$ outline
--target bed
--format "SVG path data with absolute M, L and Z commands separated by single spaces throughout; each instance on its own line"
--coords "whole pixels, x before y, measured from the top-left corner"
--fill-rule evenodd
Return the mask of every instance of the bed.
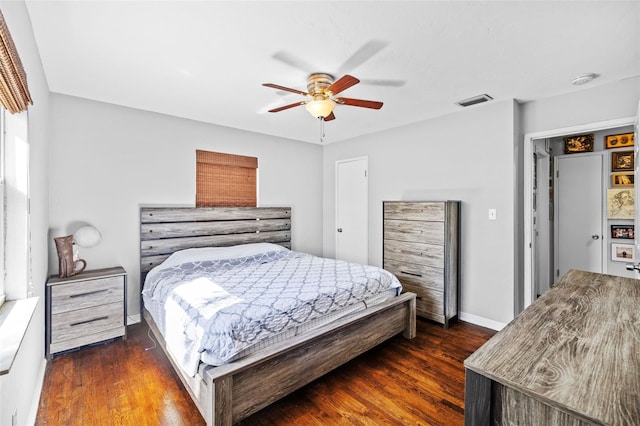
M 400 334 L 409 339 L 415 336 L 415 294 L 405 293 L 374 303 L 365 303 L 363 308 L 346 313 L 329 322 L 318 322 L 314 328 L 301 328 L 293 333 L 282 333 L 274 337 L 271 344 L 218 362 L 206 363 L 198 359 L 194 372 L 185 366 L 185 359 L 176 350 L 171 338 L 167 340 L 164 333 L 172 326 L 160 322 L 148 294 L 144 295 L 150 306 L 143 306 L 144 318 L 206 421 L 209 425 L 230 425 L 245 418 L 395 335 Z M 205 208 L 143 207 L 140 211 L 140 265 L 142 284 L 151 272 L 150 278 L 161 270 L 168 270 L 172 261 L 186 251 L 202 252 L 198 248 L 213 247 L 277 245 L 286 248 L 254 255 L 274 257 L 274 262 L 312 262 L 302 255 L 286 250 L 291 248 L 291 209 L 276 207 L 252 208 Z M 267 262 L 258 257 L 255 268 Z

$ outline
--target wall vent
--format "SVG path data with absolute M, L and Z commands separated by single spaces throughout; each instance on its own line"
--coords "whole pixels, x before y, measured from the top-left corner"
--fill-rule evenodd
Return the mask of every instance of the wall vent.
M 474 97 L 459 101 L 457 104 L 463 107 L 466 107 L 474 105 L 492 100 L 493 98 L 487 94 L 480 94 L 482 95 L 474 96 Z

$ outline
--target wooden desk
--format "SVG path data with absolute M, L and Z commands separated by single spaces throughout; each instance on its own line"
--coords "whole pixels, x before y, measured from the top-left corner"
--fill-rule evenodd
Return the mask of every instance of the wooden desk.
M 571 270 L 546 293 L 466 360 L 465 413 L 465 425 L 515 424 L 520 425 L 640 425 L 640 280 Z

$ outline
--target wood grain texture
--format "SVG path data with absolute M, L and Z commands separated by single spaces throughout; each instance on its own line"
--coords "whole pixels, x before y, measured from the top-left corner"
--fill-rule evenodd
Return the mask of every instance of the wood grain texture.
M 253 220 L 259 220 L 285 218 L 291 218 L 291 209 L 286 207 L 257 207 L 253 208 L 247 207 L 238 208 L 234 207 L 197 208 L 189 207 L 142 207 L 140 215 L 141 219 L 141 223 L 182 222 L 202 221 L 206 222 L 213 221 L 242 220 L 252 219 Z
M 385 238 L 403 241 L 421 242 L 431 244 L 444 245 L 444 222 L 438 221 L 432 221 L 434 222 L 411 220 L 388 219 L 384 221 L 384 228 Z
M 465 377 L 465 426 L 485 426 L 491 424 L 491 391 L 492 381 L 486 377 L 466 368 Z
M 387 302 L 371 307 L 322 327 L 302 333 L 250 356 L 221 367 L 200 366 L 200 380 L 186 376 L 169 354 L 170 360 L 204 418 L 212 425 L 228 425 L 248 416 L 378 344 L 400 333 L 409 339 L 415 336 L 416 301 L 414 293 L 407 293 Z M 273 220 L 274 227 L 281 228 L 284 219 L 289 222 L 291 211 L 285 208 L 267 208 L 264 212 L 259 208 L 180 208 L 141 208 L 141 232 L 148 236 L 141 236 L 141 273 L 143 282 L 146 272 L 161 258 L 182 249 L 197 247 L 226 246 L 251 242 L 270 242 L 290 244 L 290 229 L 259 232 L 251 225 L 237 223 L 254 218 L 264 224 Z M 146 309 L 143 313 L 164 350 L 163 339 Z M 150 234 L 159 239 L 147 239 Z M 203 226 L 193 226 L 193 222 Z
M 83 272 L 72 277 L 62 278 L 55 276 L 50 277 L 46 286 L 46 355 L 49 360 L 56 353 L 89 344 L 121 336 L 126 339 L 126 271 L 121 267 L 114 267 Z
M 199 373 L 201 380 L 194 380 L 184 374 L 170 354 L 150 315 L 145 309 L 144 316 L 159 343 L 193 398 L 196 405 L 210 424 L 222 425 L 234 423 L 250 415 L 388 339 L 401 333 L 408 339 L 415 337 L 415 295 L 411 293 L 405 294 L 315 329 L 308 331 L 236 361 L 219 367 L 201 366 Z M 202 392 L 203 385 L 208 391 Z M 223 394 L 217 393 L 222 388 Z
M 422 202 L 409 202 L 396 201 L 392 202 L 385 202 L 385 219 L 411 220 L 424 221 L 445 221 L 445 202 L 439 202 L 426 201 Z
M 458 426 L 463 424 L 464 369 L 463 360 L 490 338 L 494 332 L 462 322 L 454 322 L 448 330 L 428 321 L 418 320 L 416 338 L 411 340 L 396 336 L 240 422 L 240 426 L 339 425 L 437 425 Z M 178 425 L 201 426 L 205 423 L 165 355 L 149 337 L 145 322 L 128 327 L 128 340 L 90 347 L 58 357 L 47 364 L 36 422 L 37 426 L 116 425 Z
M 407 291 L 417 293 L 417 315 L 439 322 L 447 326 L 450 319 L 457 316 L 458 310 L 459 277 L 460 259 L 459 255 L 460 201 L 424 201 L 416 202 L 394 201 L 384 201 L 383 206 L 383 267 L 396 275 Z
M 123 276 L 96 279 L 55 286 L 51 288 L 52 304 L 52 315 L 58 314 L 73 310 L 88 308 L 124 300 L 124 293 Z
M 571 270 L 556 283 L 553 287 L 480 349 L 465 361 L 465 367 L 496 382 L 541 403 L 544 408 L 528 414 L 532 424 L 545 424 L 549 419 L 544 415 L 557 416 L 556 410 L 570 414 L 572 418 L 596 424 L 625 425 L 640 423 L 640 302 L 640 281 L 628 278 Z M 513 404 L 508 398 L 516 393 L 502 392 L 501 411 L 510 413 L 519 404 Z
M 278 244 L 290 248 L 291 236 L 291 209 L 284 207 L 221 207 L 217 208 L 161 207 L 141 207 L 140 212 L 140 257 L 141 283 L 152 268 L 160 264 L 176 251 L 184 249 L 267 242 Z
M 431 244 L 415 242 L 401 241 L 385 239 L 384 250 L 384 255 L 386 259 L 394 260 L 400 262 L 405 262 L 411 264 L 425 265 L 444 269 L 444 246 Z

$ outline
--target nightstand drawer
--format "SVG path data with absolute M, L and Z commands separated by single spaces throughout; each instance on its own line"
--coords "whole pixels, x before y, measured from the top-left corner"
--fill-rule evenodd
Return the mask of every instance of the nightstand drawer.
M 55 286 L 51 290 L 52 295 L 51 306 L 51 313 L 54 315 L 65 312 L 98 306 L 111 303 L 124 301 L 124 278 L 120 276 L 118 277 L 110 277 L 79 282 Z
M 52 315 L 52 324 L 51 337 L 52 343 L 100 332 L 104 330 L 116 328 L 124 326 L 124 318 L 123 314 L 124 306 L 124 301 L 84 309 L 71 311 Z

